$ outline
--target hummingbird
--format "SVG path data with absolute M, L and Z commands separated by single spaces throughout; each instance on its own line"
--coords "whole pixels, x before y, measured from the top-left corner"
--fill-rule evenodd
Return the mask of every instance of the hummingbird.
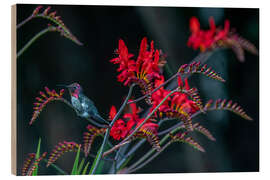
M 109 124 L 107 121 L 100 116 L 98 111 L 93 101 L 88 98 L 88 97 L 84 95 L 82 87 L 77 83 L 73 83 L 69 85 L 64 85 L 68 90 L 70 94 L 71 98 L 71 103 L 74 108 L 75 109 L 78 116 L 85 118 L 89 120 L 91 119 L 98 122 L 103 123 Z M 97 123 L 95 122 L 94 122 L 90 121 L 95 124 Z M 61 86 L 63 86 L 62 84 Z

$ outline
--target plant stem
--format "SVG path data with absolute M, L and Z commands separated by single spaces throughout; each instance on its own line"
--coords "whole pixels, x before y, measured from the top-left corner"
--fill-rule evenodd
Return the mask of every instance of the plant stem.
M 174 129 L 181 126 L 182 127 L 184 128 L 183 123 L 184 122 L 180 122 L 175 125 L 167 129 L 165 129 L 165 130 L 158 133 L 158 136 L 161 136 L 168 133 Z
M 51 164 L 50 166 L 57 170 L 60 174 L 64 175 L 68 175 L 68 173 L 67 173 L 56 165 L 55 164 Z M 48 161 L 48 160 L 44 158 L 42 159 L 47 165 Z
M 103 157 L 111 153 L 125 144 L 128 143 L 130 138 L 144 125 L 147 121 L 158 109 L 166 100 L 168 98 L 175 92 L 178 90 L 176 89 L 172 91 L 171 91 L 155 108 L 152 112 L 150 112 L 141 124 L 137 127 L 135 129 L 132 133 L 123 140 L 117 145 L 112 148 L 106 152 L 104 153 Z
M 148 96 L 152 94 L 165 85 L 175 78 L 177 77 L 178 73 L 178 72 L 172 76 L 167 80 L 163 83 L 157 87 L 152 91 L 146 94 L 145 95 L 138 98 L 132 101 L 128 102 L 128 104 L 135 103 L 144 99 Z
M 129 89 L 128 95 L 127 96 L 124 102 L 115 116 L 107 129 L 104 137 L 103 142 L 101 146 L 101 149 L 97 156 L 98 156 L 96 161 L 94 165 L 93 172 L 92 170 L 91 174 L 94 174 L 100 162 L 101 158 L 103 154 L 104 148 L 108 140 L 111 128 L 120 115 L 124 109 L 125 105 L 126 106 L 129 99 L 132 93 L 133 89 L 133 88 L 135 85 L 136 84 L 132 84 Z
M 156 106 L 154 110 L 149 113 L 142 123 L 127 137 L 122 141 L 124 142 L 128 140 L 142 127 L 147 121 L 159 108 L 171 95 L 177 91 L 177 89 L 175 89 L 171 91 L 158 105 L 159 106 Z
M 173 142 L 171 141 L 168 142 L 162 147 L 160 151 L 158 151 L 152 156 L 144 162 L 135 168 L 131 169 L 128 169 L 127 172 L 130 173 L 134 172 L 138 170 L 143 167 L 150 162 L 162 152 Z
M 155 149 L 150 149 L 147 153 L 136 162 L 128 168 L 129 170 L 133 169 L 138 165 L 141 163 L 155 152 Z M 160 142 L 160 145 L 163 145 L 167 140 L 170 136 L 168 133 L 167 135 L 162 138 Z M 174 129 L 170 132 L 173 133 L 174 133 L 180 129 L 180 127 L 178 127 Z
M 118 163 L 117 168 L 118 170 L 122 165 L 123 164 L 124 164 L 127 159 L 137 150 L 140 146 L 146 142 L 146 139 L 143 139 L 139 141 L 135 146 L 130 149 L 130 150 L 120 162 Z
M 121 161 L 118 163 L 117 168 L 118 170 L 122 165 L 123 164 L 124 164 L 127 159 L 134 153 L 135 153 L 136 150 L 146 142 L 146 139 L 144 139 L 140 140 L 135 146 L 133 146 L 125 156 L 122 160 L 121 158 Z M 171 118 L 173 119 L 168 119 L 160 120 L 158 124 L 159 126 L 163 125 L 161 124 L 165 122 L 165 121 L 174 119 L 176 118 Z
M 16 29 L 18 29 L 29 21 L 33 18 L 33 15 L 30 16 L 24 20 L 16 26 Z
M 192 60 L 191 63 L 196 61 L 200 61 L 203 65 L 214 53 L 215 52 L 223 48 L 219 48 L 213 51 L 209 51 L 204 53 L 201 53 Z M 124 159 L 123 159 L 118 163 L 117 170 L 120 167 L 126 162 L 127 158 L 131 156 L 145 141 L 145 139 L 144 139 L 139 142 L 133 147 L 131 149 L 127 154 Z M 170 78 L 162 84 L 156 88 L 151 92 L 149 94 L 145 94 L 145 95 L 139 98 L 129 102 L 130 103 L 138 102 L 138 101 L 142 100 L 159 89 L 160 88 L 165 85 L 176 77 L 176 76 L 177 73 Z M 181 126 L 182 122 L 181 122 L 170 128 L 170 130 L 174 130 L 172 129 L 179 127 L 177 126 Z M 195 117 L 197 115 L 202 113 L 202 111 L 199 111 L 197 112 L 191 116 L 191 118 Z M 176 86 L 174 85 L 173 87 L 173 83 L 170 83 L 166 89 L 171 88 Z M 159 135 L 167 134 L 169 131 L 164 130 L 166 131 L 161 132 Z M 187 73 L 186 78 L 192 75 L 193 74 L 188 74 Z M 148 154 L 150 155 L 155 151 L 152 151 L 151 149 L 151 153 Z M 166 135 L 164 138 L 165 138 L 164 140 L 166 139 Z M 162 122 L 164 122 L 163 120 Z M 162 143 L 162 140 L 161 141 Z
M 20 50 L 19 51 L 17 54 L 17 58 L 19 58 L 32 44 L 39 38 L 43 35 L 50 31 L 51 29 L 51 27 L 48 27 L 44 29 L 35 35 L 32 39 L 28 41 L 26 45 Z
M 112 148 L 105 152 L 104 151 L 103 158 L 114 151 L 118 149 L 126 144 L 130 143 L 130 141 L 126 140 L 128 141 L 122 142 L 116 145 Z
M 127 171 L 129 172 L 133 172 L 141 168 L 147 164 L 164 150 L 171 143 L 167 143 L 161 150 L 162 151 L 158 152 L 150 158 L 140 165 L 138 167 L 137 165 L 141 163 L 145 159 L 151 155 L 154 151 L 152 148 L 144 157 L 143 157 L 134 164 L 128 168 L 132 171 Z M 183 128 L 183 122 L 180 122 L 170 128 L 160 132 L 158 135 L 162 135 L 170 132 L 173 133 L 174 133 L 180 129 Z M 168 133 L 160 142 L 161 146 L 169 137 Z M 204 113 L 200 111 L 198 111 L 192 115 L 191 118 L 193 118 L 198 115 Z M 210 108 L 206 110 L 209 111 L 216 110 L 218 109 L 212 108 Z M 139 148 L 138 146 L 137 148 Z
M 127 160 L 133 153 L 135 153 L 136 150 L 146 142 L 146 139 L 143 139 L 141 140 L 137 143 L 135 144 L 137 145 L 133 146 L 125 156 L 117 165 L 117 169 L 119 169 Z M 171 119 L 166 119 L 159 121 L 158 125 L 161 126 L 161 124 L 168 120 L 173 120 Z M 173 119 L 175 119 L 174 117 Z

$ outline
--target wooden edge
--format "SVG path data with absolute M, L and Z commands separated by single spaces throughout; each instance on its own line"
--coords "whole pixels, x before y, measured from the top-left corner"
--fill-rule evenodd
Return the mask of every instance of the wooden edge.
M 16 5 L 12 5 L 11 8 L 11 170 L 12 174 L 17 175 L 17 75 L 16 48 L 17 47 L 16 42 L 16 30 L 17 10 Z

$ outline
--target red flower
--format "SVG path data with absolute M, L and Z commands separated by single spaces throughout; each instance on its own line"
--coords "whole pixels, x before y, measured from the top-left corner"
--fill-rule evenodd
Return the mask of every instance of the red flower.
M 131 108 L 131 112 L 129 113 L 125 113 L 121 119 L 116 120 L 116 121 L 111 129 L 110 134 L 114 139 L 119 140 L 124 138 L 128 135 L 132 133 L 133 130 L 141 124 L 144 120 L 144 118 L 140 119 L 138 114 L 140 111 L 140 109 L 135 105 L 137 104 L 134 103 L 130 104 Z M 157 133 L 158 125 L 154 123 L 152 123 L 150 119 L 139 129 L 149 131 L 155 134 Z M 116 112 L 116 108 L 113 106 L 112 105 L 110 112 L 110 119 L 113 119 L 115 116 Z
M 175 92 L 158 108 L 158 110 L 155 114 L 155 115 L 160 117 L 160 118 L 164 117 L 164 116 L 173 118 L 177 118 L 190 115 L 199 110 L 199 109 L 195 102 L 189 99 L 188 95 L 184 93 L 179 92 Z M 153 92 L 152 96 L 153 105 L 151 109 L 152 110 L 171 92 L 170 90 L 166 90 L 162 87 L 154 93 Z M 190 90 L 190 88 L 187 79 L 185 79 L 185 84 L 184 86 L 181 78 L 179 75 L 178 80 L 178 85 L 180 88 L 184 88 L 186 90 Z M 158 81 L 156 86 L 164 82 L 162 81 Z
M 124 118 L 128 120 L 127 125 L 127 130 L 129 131 L 133 128 L 135 124 L 137 124 L 140 120 L 138 113 L 140 112 L 140 111 L 139 107 L 138 109 L 135 103 L 132 103 L 129 105 L 131 109 L 131 112 L 130 113 L 126 113 L 123 115 L 123 119 Z
M 177 93 L 174 93 L 174 97 L 172 99 L 171 108 L 175 108 L 175 110 L 179 111 L 183 111 L 188 114 L 192 114 L 200 109 L 198 107 L 196 104 L 196 103 L 191 100 L 189 100 L 187 94 L 179 92 L 175 92 Z M 186 90 L 190 90 L 190 88 L 187 79 L 185 79 L 185 85 L 184 89 Z M 183 83 L 180 76 L 178 76 L 178 86 L 183 87 Z
M 157 133 L 157 132 L 159 125 L 155 123 L 150 122 L 146 122 L 140 129 L 142 131 L 147 131 L 152 133 L 156 135 Z M 140 119 L 142 120 L 137 124 L 137 128 L 144 120 L 145 119 Z
M 111 127 L 110 136 L 112 136 L 114 139 L 119 140 L 122 138 L 125 138 L 128 132 L 126 127 L 126 123 L 121 119 L 118 119 L 114 124 L 112 128 Z
M 138 57 L 136 61 L 132 60 L 133 55 L 128 53 L 128 50 L 123 40 L 119 39 L 119 48 L 117 51 L 118 57 L 117 57 L 109 61 L 115 64 L 119 64 L 119 68 L 116 70 L 121 73 L 117 77 L 119 82 L 123 82 L 125 86 L 134 83 L 138 84 L 141 88 L 143 94 L 146 94 L 152 90 L 154 86 L 155 82 L 163 77 L 159 68 L 163 66 L 159 63 L 163 63 L 167 62 L 161 58 L 160 60 L 160 55 L 159 50 L 154 50 L 154 42 L 152 41 L 148 50 L 147 38 L 145 36 L 141 41 L 139 53 Z
M 222 40 L 222 41 L 226 40 L 229 34 L 229 22 L 227 19 L 225 22 L 224 29 L 216 28 L 216 26 L 213 17 L 210 17 L 209 19 L 209 23 L 210 29 L 208 30 L 204 30 L 200 29 L 200 24 L 197 18 L 196 17 L 192 17 L 190 20 L 190 30 L 192 34 L 191 35 L 189 38 L 187 45 L 190 47 L 191 47 L 196 50 L 196 49 L 200 48 L 201 51 L 205 51 L 205 50 L 213 48 L 217 46 L 218 41 Z
M 184 111 L 189 114 L 192 114 L 198 111 L 199 109 L 197 105 L 196 105 L 194 101 L 190 100 L 186 100 L 186 102 L 182 104 L 181 109 L 183 111 Z
M 150 111 L 151 111 L 157 107 L 162 100 L 170 93 L 170 90 L 165 90 L 164 87 L 159 88 L 156 92 L 155 92 L 151 95 L 152 103 L 152 107 Z M 169 103 L 171 99 L 170 97 L 166 99 L 164 103 L 160 106 L 158 110 L 159 112 L 163 112 L 169 109 Z M 159 80 L 156 80 L 155 85 L 155 87 L 157 87 L 163 83 L 164 83 L 164 77 L 162 76 L 163 77 Z M 154 113 L 157 114 L 157 113 L 158 112 Z
M 128 51 L 128 49 L 125 44 L 123 40 L 120 39 L 119 42 L 119 46 L 117 51 L 116 52 L 118 55 L 119 56 L 115 58 L 110 60 L 113 64 L 119 64 L 119 68 L 117 70 L 118 72 L 122 72 L 118 75 L 118 81 L 123 82 L 129 78 L 129 77 L 133 76 L 135 69 L 135 61 L 131 59 L 129 59 L 133 57 L 133 54 L 129 54 Z M 125 86 L 127 83 L 129 82 L 125 82 Z
M 117 119 L 119 120 L 116 120 L 112 127 L 110 133 L 110 137 L 111 135 L 114 139 L 119 140 L 126 137 L 128 130 L 127 132 L 126 123 L 121 119 Z M 116 106 L 112 106 L 110 110 L 109 117 L 110 121 L 111 120 L 115 117 L 117 111 L 115 107 Z

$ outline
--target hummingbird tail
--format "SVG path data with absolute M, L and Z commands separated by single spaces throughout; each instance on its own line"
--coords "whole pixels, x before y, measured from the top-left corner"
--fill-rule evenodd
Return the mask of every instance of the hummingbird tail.
M 104 122 L 108 125 L 111 124 L 99 115 L 97 115 L 93 118 L 100 122 Z

